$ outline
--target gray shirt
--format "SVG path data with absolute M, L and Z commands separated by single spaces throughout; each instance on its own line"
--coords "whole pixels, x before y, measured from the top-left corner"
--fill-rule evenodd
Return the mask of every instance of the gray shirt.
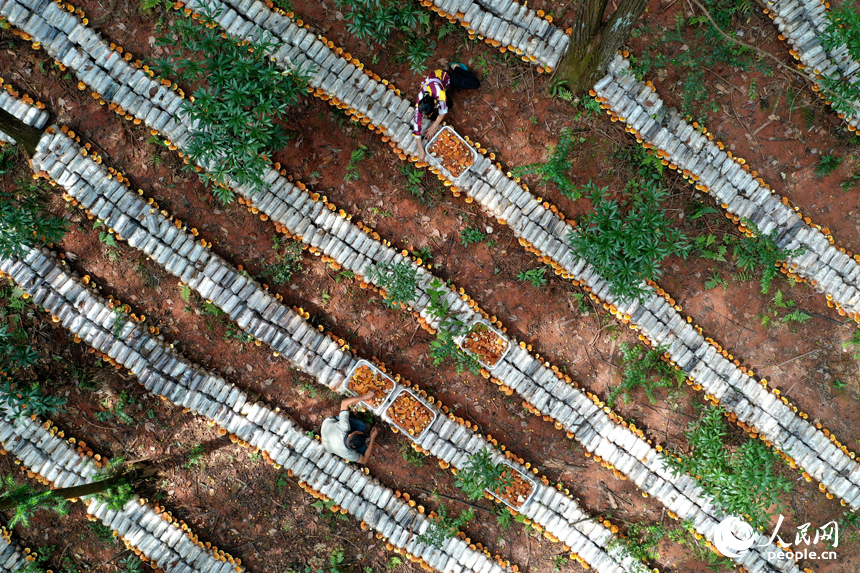
M 350 432 L 350 416 L 348 410 L 342 410 L 336 419 L 328 417 L 322 422 L 321 429 L 321 439 L 324 449 L 328 452 L 339 456 L 351 462 L 357 462 L 361 456 L 358 452 L 347 447 L 345 443 L 345 439 Z

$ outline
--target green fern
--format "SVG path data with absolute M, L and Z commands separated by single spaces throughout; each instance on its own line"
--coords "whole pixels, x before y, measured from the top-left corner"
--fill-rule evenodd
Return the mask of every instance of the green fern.
M 812 317 L 799 309 L 784 316 L 781 320 L 781 322 L 786 323 L 794 322 L 803 324 L 812 318 Z
M 5 475 L 0 482 L 0 502 L 10 502 L 14 503 L 13 513 L 7 526 L 11 529 L 18 524 L 28 527 L 32 516 L 37 510 L 42 509 L 52 511 L 60 516 L 65 516 L 68 512 L 68 502 L 53 491 L 49 490 L 35 491 L 30 484 L 19 484 L 12 475 Z

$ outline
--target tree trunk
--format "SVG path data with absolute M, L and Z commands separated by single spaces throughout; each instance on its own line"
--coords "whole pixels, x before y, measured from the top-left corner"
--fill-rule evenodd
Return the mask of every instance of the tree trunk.
M 44 130 L 35 128 L 28 125 L 6 111 L 0 108 L 0 130 L 12 137 L 19 144 L 31 155 L 35 154 L 37 145 L 44 131 Z
M 558 68 L 558 81 L 565 83 L 573 93 L 578 94 L 588 91 L 603 75 L 605 67 L 615 55 L 647 7 L 647 0 L 622 0 L 606 24 L 601 24 L 607 4 L 606 0 L 587 0 L 581 14 L 577 15 L 577 24 L 574 28 L 569 48 Z
M 154 466 L 149 466 L 140 470 L 122 474 L 103 480 L 79 486 L 51 490 L 55 497 L 66 499 L 79 498 L 88 495 L 99 493 L 124 480 L 132 481 L 138 479 L 150 477 L 158 472 Z M 8 499 L 0 503 L 0 511 L 4 511 L 13 509 L 19 505 L 18 500 L 12 499 Z

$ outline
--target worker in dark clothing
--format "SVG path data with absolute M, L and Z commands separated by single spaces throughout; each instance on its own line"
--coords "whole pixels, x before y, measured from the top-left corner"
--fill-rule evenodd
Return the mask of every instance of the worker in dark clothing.
M 378 429 L 374 427 L 369 434 L 369 442 L 367 438 L 367 424 L 349 416 L 349 407 L 361 401 L 365 401 L 374 398 L 376 393 L 372 391 L 360 396 L 346 399 L 341 402 L 339 415 L 326 418 L 322 423 L 321 430 L 321 438 L 324 449 L 349 461 L 365 465 L 371 457 Z
M 460 63 L 452 63 L 447 71 L 437 70 L 430 73 L 420 85 L 413 120 L 413 135 L 419 139 L 419 161 L 424 161 L 425 153 L 422 137 L 422 123 L 425 116 L 433 122 L 427 129 L 424 135 L 428 141 L 432 138 L 445 116 L 449 112 L 450 103 L 447 92 L 448 88 L 457 89 L 476 89 L 480 87 L 480 82 L 473 73 Z

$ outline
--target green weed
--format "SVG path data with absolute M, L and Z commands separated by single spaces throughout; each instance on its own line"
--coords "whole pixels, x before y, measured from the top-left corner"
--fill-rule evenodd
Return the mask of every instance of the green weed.
M 416 299 L 417 279 L 417 269 L 412 265 L 406 262 L 398 263 L 379 263 L 371 267 L 368 272 L 369 278 L 382 288 L 385 292 L 385 300 L 387 305 L 392 308 L 401 304 L 406 304 Z
M 694 240 L 693 247 L 699 256 L 705 259 L 726 262 L 725 256 L 729 247 L 725 244 L 725 239 L 719 239 L 714 235 L 709 233 L 706 235 L 701 235 Z
M 41 184 L 25 180 L 17 180 L 11 189 L 0 189 L 0 256 L 7 258 L 12 257 L 19 257 L 25 253 L 28 248 L 58 242 L 62 239 L 67 230 L 64 218 L 52 214 L 48 209 L 46 188 Z
M 848 340 L 842 343 L 843 348 L 853 348 L 853 356 L 855 360 L 860 360 L 860 330 L 854 330 L 851 338 Z
M 464 333 L 467 325 L 458 317 L 456 312 L 451 311 L 450 304 L 446 299 L 448 291 L 439 279 L 434 278 L 427 290 L 429 300 L 426 312 L 440 323 L 437 329 L 437 339 L 430 342 L 430 354 L 435 367 L 447 361 L 452 362 L 457 373 L 461 374 L 467 370 L 475 374 L 480 373 L 480 364 L 468 353 L 464 352 L 454 340 L 455 337 Z
M 460 530 L 474 518 L 474 512 L 470 509 L 462 513 L 456 518 L 449 516 L 447 508 L 444 504 L 440 504 L 438 511 L 438 516 L 429 518 L 429 526 L 427 530 L 416 538 L 416 543 L 424 543 L 427 545 L 441 549 L 446 541 L 457 534 Z
M 193 98 L 184 99 L 179 112 L 191 125 L 199 122 L 200 127 L 192 132 L 185 151 L 189 159 L 187 169 L 194 172 L 197 164 L 212 166 L 198 173 L 212 187 L 215 198 L 223 204 L 231 203 L 235 197 L 230 187 L 238 184 L 256 192 L 266 187 L 262 177 L 271 163 L 267 153 L 285 146 L 290 137 L 281 122 L 290 106 L 296 104 L 304 93 L 310 70 L 305 68 L 287 72 L 278 69 L 268 55 L 278 47 L 273 35 L 265 34 L 256 41 L 238 43 L 232 39 L 222 39 L 215 17 L 220 9 L 213 5 L 205 3 L 199 7 L 195 18 L 178 18 L 168 26 L 167 33 L 157 40 L 158 45 L 174 49 L 167 58 L 158 58 L 151 67 L 161 76 L 176 75 L 184 82 L 199 84 L 205 80 L 193 93 Z M 182 57 L 185 50 L 201 58 L 192 60 Z
M 710 290 L 719 286 L 723 286 L 724 290 L 728 287 L 728 283 L 721 277 L 717 273 L 713 273 L 705 282 L 705 289 Z
M 681 386 L 686 376 L 683 371 L 677 370 L 671 365 L 662 359 L 667 349 L 663 347 L 645 349 L 622 342 L 618 345 L 622 356 L 622 381 L 618 386 L 612 389 L 606 400 L 607 407 L 614 408 L 618 397 L 623 396 L 626 402 L 631 402 L 633 390 L 642 387 L 652 405 L 657 402 L 654 392 L 657 388 L 668 388 Z
M 643 287 L 643 281 L 659 279 L 662 275 L 661 262 L 671 254 L 686 258 L 690 248 L 685 234 L 671 226 L 670 220 L 661 206 L 669 194 L 660 184 L 658 179 L 641 177 L 630 181 L 627 187 L 629 197 L 624 204 L 609 198 L 608 187 L 591 189 L 590 197 L 595 210 L 585 215 L 578 226 L 569 234 L 569 243 L 573 250 L 595 267 L 610 282 L 610 293 L 624 300 L 642 300 L 649 291 Z
M 51 511 L 59 516 L 65 516 L 68 512 L 68 501 L 51 490 L 36 491 L 29 483 L 18 483 L 12 475 L 0 476 L 0 501 L 16 504 L 12 510 L 12 515 L 9 519 L 7 527 L 12 528 L 19 524 L 29 528 L 30 520 L 36 511 L 41 510 Z
M 546 285 L 548 281 L 545 275 L 546 268 L 536 268 L 521 272 L 517 275 L 517 279 L 524 282 L 529 281 L 535 289 Z
M 393 59 L 395 63 L 401 63 L 408 64 L 412 72 L 416 74 L 423 74 L 427 68 L 427 61 L 434 56 L 436 48 L 436 43 L 423 37 L 416 37 L 411 35 L 404 38 L 395 45 Z
M 819 160 L 818 164 L 815 169 L 816 176 L 825 177 L 837 169 L 841 164 L 843 160 L 842 158 L 831 155 L 822 155 Z
M 737 266 L 742 270 L 752 272 L 756 271 L 761 272 L 761 292 L 767 295 L 771 283 L 778 271 L 777 264 L 789 258 L 803 254 L 806 251 L 804 247 L 791 250 L 782 249 L 777 246 L 776 239 L 779 233 L 778 229 L 773 229 L 769 235 L 763 235 L 759 230 L 756 225 L 747 219 L 743 219 L 743 224 L 754 233 L 754 237 L 742 236 L 735 245 L 734 252 Z
M 792 310 L 796 303 L 791 300 L 785 300 L 781 290 L 777 290 L 772 301 L 773 304 L 763 311 L 759 316 L 762 325 L 769 326 L 775 322 L 782 323 L 798 323 L 802 324 L 811 319 L 812 317 L 804 312 L 799 310 Z
M 187 470 L 200 466 L 204 461 L 206 454 L 205 447 L 201 444 L 196 444 L 187 452 L 186 461 L 183 465 L 183 468 Z
M 740 446 L 729 448 L 728 433 L 723 410 L 719 408 L 708 408 L 701 419 L 694 423 L 686 433 L 690 449 L 688 453 L 677 452 L 665 457 L 675 477 L 685 473 L 698 477 L 697 484 L 714 499 L 715 505 L 727 514 L 741 516 L 756 528 L 765 528 L 773 514 L 781 512 L 786 507 L 779 496 L 792 490 L 792 481 L 778 475 L 775 469 L 781 459 L 760 440 L 745 440 Z
M 485 233 L 476 227 L 468 227 L 460 232 L 460 237 L 461 243 L 464 247 L 468 247 L 471 244 L 482 242 L 486 237 Z
M 302 256 L 303 248 L 302 244 L 294 240 L 281 241 L 279 238 L 275 237 L 274 245 L 275 255 L 275 262 L 264 265 L 261 274 L 264 277 L 269 277 L 275 285 L 279 285 L 288 284 L 295 274 L 303 270 Z
M 359 180 L 360 176 L 358 172 L 358 163 L 362 161 L 368 157 L 367 147 L 363 145 L 359 145 L 359 147 L 351 152 L 350 160 L 347 166 L 345 175 L 344 176 L 344 181 L 347 182 L 355 181 Z
M 401 445 L 400 451 L 403 460 L 409 464 L 416 467 L 423 467 L 425 462 L 425 455 L 418 452 L 408 444 L 405 443 Z
M 419 7 L 411 0 L 336 0 L 335 2 L 339 9 L 344 12 L 347 22 L 347 32 L 361 40 L 370 41 L 385 45 L 396 32 L 410 33 L 416 36 L 429 31 L 430 18 L 428 13 Z
M 455 485 L 462 490 L 468 499 L 475 500 L 483 497 L 485 490 L 498 491 L 513 484 L 513 478 L 509 475 L 508 466 L 501 463 L 496 464 L 492 463 L 492 455 L 487 448 L 471 454 L 463 469 L 458 471 L 455 481 Z
M 568 129 L 564 129 L 560 132 L 558 146 L 548 146 L 548 160 L 544 163 L 537 163 L 518 167 L 512 170 L 515 177 L 531 174 L 538 175 L 542 185 L 554 185 L 564 196 L 574 200 L 578 199 L 588 190 L 588 186 L 578 187 L 569 179 L 568 174 L 572 168 L 572 163 L 569 156 L 573 149 L 587 140 L 583 137 L 575 137 L 573 132 Z

